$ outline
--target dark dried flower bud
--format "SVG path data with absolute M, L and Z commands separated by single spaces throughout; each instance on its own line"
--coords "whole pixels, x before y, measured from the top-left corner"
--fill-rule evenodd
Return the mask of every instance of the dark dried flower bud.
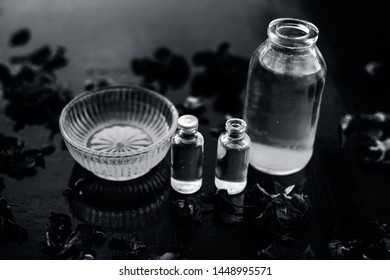
M 31 33 L 30 29 L 26 28 L 21 28 L 13 33 L 10 37 L 9 44 L 11 47 L 15 47 L 24 45 L 28 43 L 30 41 L 31 37 Z

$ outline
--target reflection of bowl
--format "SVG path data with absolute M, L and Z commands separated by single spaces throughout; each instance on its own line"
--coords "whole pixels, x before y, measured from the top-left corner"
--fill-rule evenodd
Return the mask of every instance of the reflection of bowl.
M 70 212 L 78 219 L 95 227 L 102 227 L 111 232 L 115 232 L 122 235 L 124 231 L 145 230 L 145 226 L 152 230 L 151 226 L 159 220 L 166 205 L 166 200 L 169 189 L 169 166 L 166 162 L 162 161 L 146 175 L 130 181 L 122 182 L 110 182 L 99 178 L 88 172 L 76 163 L 69 181 L 69 187 L 67 194 Z
M 60 119 L 60 129 L 69 151 L 76 161 L 96 175 L 105 179 L 119 181 L 127 180 L 139 177 L 146 173 L 160 162 L 166 155 L 170 147 L 170 139 L 176 129 L 178 114 L 173 104 L 166 98 L 152 91 L 133 85 L 111 87 L 82 94 L 73 99 L 62 111 Z

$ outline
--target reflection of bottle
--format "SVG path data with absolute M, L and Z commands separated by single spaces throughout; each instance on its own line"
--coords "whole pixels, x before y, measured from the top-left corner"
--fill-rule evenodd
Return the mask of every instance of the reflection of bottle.
M 247 180 L 247 172 L 249 160 L 249 156 L 250 140 L 249 136 L 245 133 L 246 129 L 246 124 L 243 120 L 234 118 L 236 119 L 231 119 L 226 122 L 226 131 L 221 134 L 218 140 L 217 157 L 215 175 L 215 184 L 218 189 L 226 189 L 229 194 L 237 194 L 244 190 Z
M 200 189 L 202 184 L 202 171 L 204 138 L 198 131 L 198 120 L 195 116 L 189 115 L 182 115 L 178 121 L 178 129 L 172 138 L 171 155 L 171 184 L 174 190 L 180 193 L 187 194 L 194 193 Z
M 268 39 L 256 50 L 252 56 L 249 69 L 246 98 L 244 112 L 244 118 L 248 125 L 248 132 L 252 141 L 250 162 L 255 168 L 271 174 L 280 175 L 290 174 L 300 170 L 307 164 L 312 155 L 322 93 L 325 81 L 326 67 L 324 60 L 315 43 L 318 37 L 318 29 L 312 24 L 305 21 L 293 19 L 278 19 L 271 22 L 268 28 Z

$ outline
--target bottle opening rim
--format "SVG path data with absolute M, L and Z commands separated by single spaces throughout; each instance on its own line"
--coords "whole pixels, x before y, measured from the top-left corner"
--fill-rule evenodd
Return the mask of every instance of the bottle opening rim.
M 311 46 L 316 42 L 318 38 L 319 32 L 318 28 L 313 24 L 307 21 L 298 19 L 290 18 L 280 18 L 272 21 L 269 25 L 267 33 L 270 40 L 280 46 L 294 49 L 307 48 Z
M 233 118 L 228 120 L 227 119 L 225 129 L 229 132 L 235 134 L 242 134 L 246 131 L 246 127 L 247 127 L 246 123 L 244 120 L 237 118 Z

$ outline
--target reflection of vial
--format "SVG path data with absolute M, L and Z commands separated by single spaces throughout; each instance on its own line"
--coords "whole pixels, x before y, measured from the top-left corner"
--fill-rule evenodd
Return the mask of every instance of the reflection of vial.
M 204 137 L 198 131 L 198 120 L 195 116 L 189 115 L 182 115 L 178 121 L 178 129 L 172 138 L 171 147 L 171 184 L 174 190 L 180 193 L 187 194 L 194 193 L 200 189 L 202 184 L 202 170 Z
M 250 140 L 249 136 L 245 133 L 246 129 L 246 122 L 240 119 L 235 118 L 227 121 L 226 124 L 226 131 L 221 134 L 218 140 L 217 157 L 215 175 L 215 184 L 218 189 L 226 189 L 229 194 L 236 194 L 242 192 L 246 186 L 247 178 L 247 172 L 249 160 L 249 156 Z

